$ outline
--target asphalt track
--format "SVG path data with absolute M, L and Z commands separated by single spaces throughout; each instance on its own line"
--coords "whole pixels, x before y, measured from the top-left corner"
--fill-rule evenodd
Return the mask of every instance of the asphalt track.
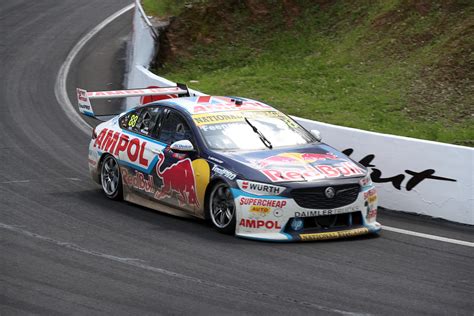
M 71 49 L 88 31 L 130 2 L 121 0 L 30 0 L 0 1 L 0 140 L 0 314 L 268 314 L 272 313 L 297 314 L 445 314 L 472 315 L 474 310 L 474 248 L 385 231 L 378 238 L 366 237 L 339 241 L 291 244 L 266 243 L 244 240 L 218 234 L 203 222 L 168 216 L 129 204 L 109 201 L 89 178 L 87 168 L 87 146 L 89 137 L 68 119 L 55 97 L 54 86 L 59 69 Z M 106 83 L 110 87 L 120 86 L 123 67 L 123 45 L 129 31 L 131 14 L 127 13 L 112 23 L 91 40 L 74 61 L 68 80 L 68 90 L 73 96 L 75 85 L 99 89 Z M 473 227 L 382 211 L 378 220 L 388 226 L 473 242 Z

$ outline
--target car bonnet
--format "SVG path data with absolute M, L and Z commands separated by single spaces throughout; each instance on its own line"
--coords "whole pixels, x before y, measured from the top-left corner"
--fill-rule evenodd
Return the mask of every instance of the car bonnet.
M 251 167 L 253 171 L 259 173 L 269 182 L 307 182 L 328 179 L 344 178 L 365 176 L 367 172 L 365 168 L 352 160 L 344 154 L 325 144 L 316 144 L 316 145 L 274 149 L 272 150 L 263 150 L 248 152 L 236 152 L 220 153 L 225 156 L 246 166 Z

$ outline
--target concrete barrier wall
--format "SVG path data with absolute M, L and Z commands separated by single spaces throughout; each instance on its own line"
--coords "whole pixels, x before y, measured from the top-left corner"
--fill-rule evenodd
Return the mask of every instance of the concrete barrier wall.
M 379 205 L 390 209 L 421 214 L 467 224 L 474 225 L 474 149 L 465 147 L 371 132 L 322 123 L 294 117 L 306 128 L 319 130 L 323 137 L 323 141 L 344 152 L 352 158 L 368 167 L 379 193 Z M 128 88 L 175 85 L 175 83 L 151 73 L 148 68 L 155 53 L 156 35 L 142 9 L 140 4 L 137 0 L 133 28 L 132 52 L 129 61 Z M 136 106 L 139 100 L 128 100 L 127 106 Z M 205 95 L 197 91 L 191 91 L 197 95 Z
M 474 149 L 465 147 L 385 134 L 371 132 L 302 119 L 296 119 L 307 129 L 317 129 L 322 133 L 323 141 L 344 152 L 370 169 L 372 179 L 376 184 L 378 191 L 380 205 L 389 209 L 422 214 L 468 224 L 474 225 Z
M 158 48 L 158 34 L 145 14 L 139 0 L 135 0 L 135 7 L 133 21 L 133 31 L 131 45 L 129 49 L 128 64 L 128 73 L 126 77 L 126 88 L 132 89 L 153 86 L 163 87 L 176 85 L 176 83 L 154 74 L 148 70 Z M 127 98 L 126 104 L 128 108 L 138 105 L 140 98 L 136 98 Z M 191 89 L 189 93 L 197 95 L 204 95 L 203 93 Z

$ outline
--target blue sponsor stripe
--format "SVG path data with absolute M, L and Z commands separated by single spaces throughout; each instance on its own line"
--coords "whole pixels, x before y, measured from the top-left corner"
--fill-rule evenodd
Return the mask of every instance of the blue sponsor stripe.
M 153 170 L 154 167 L 158 161 L 158 156 L 154 156 L 156 157 L 150 162 L 149 167 L 145 169 L 139 165 L 128 162 L 123 160 L 119 160 L 119 163 L 122 165 L 127 166 L 131 168 L 135 169 L 142 172 L 143 173 L 147 174 L 151 174 Z
M 145 169 L 139 165 L 135 164 L 122 160 L 119 159 L 113 155 L 111 156 L 113 156 L 117 159 L 120 165 L 127 166 L 131 168 L 135 169 L 142 172 L 146 174 L 151 174 L 152 171 L 154 167 L 158 161 L 158 156 L 154 156 L 156 157 L 150 162 L 149 167 Z M 98 156 L 101 157 L 105 152 L 98 150 Z
M 288 197 L 284 197 L 273 195 L 258 195 L 249 193 L 244 191 L 240 189 L 235 188 L 231 188 L 232 193 L 235 199 L 236 197 L 242 196 L 254 198 L 267 199 L 289 199 Z
M 368 223 L 366 217 L 362 216 L 362 222 L 363 220 L 362 226 L 368 229 L 369 231 L 369 233 L 379 233 L 382 229 L 382 227 L 376 227 L 375 225 L 371 224 Z
M 154 167 L 158 161 L 158 156 L 155 156 L 148 166 L 148 168 L 144 168 L 137 164 L 132 163 L 124 160 L 118 159 L 118 157 L 116 157 L 120 165 L 127 166 L 142 172 L 146 174 L 151 174 L 152 171 Z M 127 134 L 134 137 L 139 138 L 152 143 L 165 147 L 167 146 L 166 144 L 145 136 L 128 131 L 124 129 L 121 129 L 122 133 Z M 103 152 L 99 151 L 99 156 L 101 156 Z
M 284 234 L 287 238 L 288 237 L 290 238 L 286 240 L 284 239 L 274 239 L 261 237 L 257 237 L 244 235 L 236 234 L 237 237 L 245 239 L 260 241 L 264 241 L 278 243 L 283 243 L 288 242 L 293 240 L 294 239 L 290 236 L 286 236 L 288 234 Z

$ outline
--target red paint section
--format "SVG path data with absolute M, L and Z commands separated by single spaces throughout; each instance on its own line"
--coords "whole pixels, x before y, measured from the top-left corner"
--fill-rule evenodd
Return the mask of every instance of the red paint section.
M 119 132 L 115 132 L 111 130 L 104 128 L 100 133 L 96 139 L 94 143 L 94 147 L 98 147 L 99 149 L 107 152 L 117 157 L 122 152 L 126 152 L 129 160 L 133 163 L 137 163 L 137 159 L 140 166 L 148 167 L 148 160 L 144 156 L 146 141 L 142 141 L 138 138 L 130 137 L 126 135 Z
M 170 94 L 168 95 L 163 95 L 149 96 L 145 96 L 141 97 L 140 102 L 141 106 L 142 105 L 152 102 L 168 99 L 176 98 L 179 96 L 174 94 Z M 146 89 L 159 88 L 161 87 L 155 86 L 150 86 Z
M 279 221 L 271 221 L 273 220 L 268 221 L 251 219 L 245 219 L 243 218 L 238 225 L 247 228 L 265 228 L 270 230 L 273 229 L 281 229 L 281 227 L 278 222 Z
M 198 96 L 197 103 L 209 103 L 211 98 L 211 96 L 200 96 L 199 98 Z

